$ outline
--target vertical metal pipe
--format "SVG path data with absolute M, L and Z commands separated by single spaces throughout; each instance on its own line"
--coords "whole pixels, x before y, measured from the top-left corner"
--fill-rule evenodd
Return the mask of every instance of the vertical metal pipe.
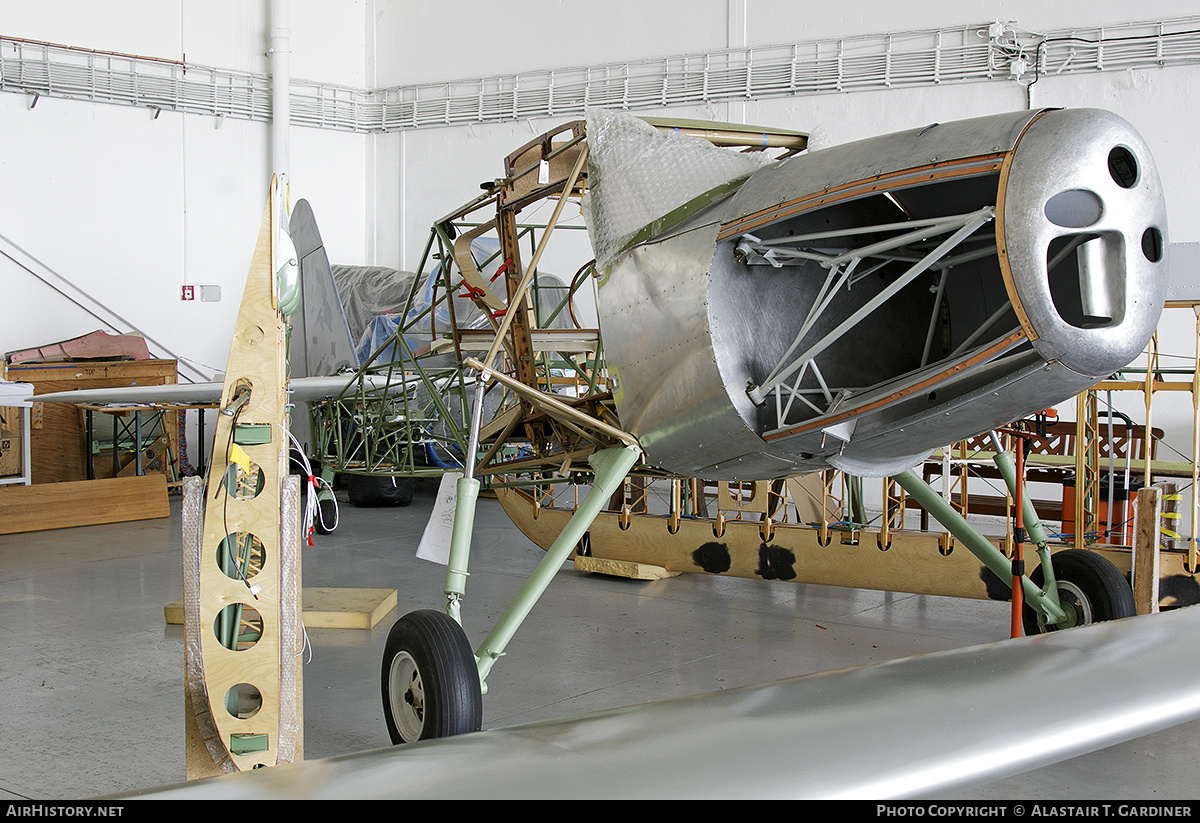
M 270 45 L 269 52 L 272 83 L 271 170 L 282 186 L 289 172 L 290 162 L 289 130 L 290 126 L 290 76 L 289 57 L 290 51 L 289 0 L 270 0 Z
M 1016 638 L 1021 636 L 1023 624 L 1022 617 L 1023 600 L 1020 580 L 1023 573 L 1023 547 L 1025 529 L 1024 506 L 1026 499 L 1024 484 L 1025 463 L 1024 458 L 1024 437 L 1018 436 L 1015 441 L 1016 458 L 1015 479 L 1015 516 L 1012 582 L 1013 597 L 1012 601 L 1011 636 Z

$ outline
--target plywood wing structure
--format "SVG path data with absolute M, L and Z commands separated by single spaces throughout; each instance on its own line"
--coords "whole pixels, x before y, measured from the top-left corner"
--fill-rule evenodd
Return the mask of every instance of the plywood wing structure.
M 214 458 L 200 508 L 197 539 L 198 555 L 191 559 L 185 578 L 194 577 L 195 591 L 185 593 L 189 730 L 204 746 L 189 745 L 188 777 L 202 777 L 218 771 L 245 770 L 298 759 L 302 753 L 299 648 L 300 627 L 297 484 L 290 484 L 290 494 L 284 492 L 288 472 L 286 322 L 284 304 L 294 283 L 277 281 L 296 264 L 281 247 L 281 223 L 285 213 L 274 183 L 261 223 L 233 338 L 214 441 Z

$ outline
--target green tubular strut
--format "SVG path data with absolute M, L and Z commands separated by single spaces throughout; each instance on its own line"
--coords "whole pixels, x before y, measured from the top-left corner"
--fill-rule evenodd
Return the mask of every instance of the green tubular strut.
M 523 621 L 607 501 L 620 485 L 642 453 L 637 446 L 623 446 L 606 449 L 595 453 L 588 460 L 595 472 L 594 482 L 590 491 L 580 503 L 564 528 L 489 634 L 482 642 L 475 656 L 484 693 L 486 693 L 486 677 Z M 460 541 L 469 544 L 469 534 L 460 538 L 457 508 L 451 541 L 451 567 L 447 578 L 464 573 L 454 567 L 455 547 Z
M 445 587 L 444 591 L 447 597 L 446 613 L 461 626 L 461 602 L 464 595 L 474 517 L 480 484 L 474 476 L 475 461 L 479 446 L 479 434 L 483 411 L 483 404 L 486 385 L 481 379 L 477 384 L 473 403 L 464 477 L 457 482 L 454 520 L 452 526 L 450 546 Z
M 457 493 L 447 569 L 445 591 L 447 598 L 447 614 L 461 625 L 461 602 L 465 589 L 475 511 L 480 485 L 480 481 L 472 477 L 465 477 L 458 480 L 456 486 Z
M 1022 498 L 1022 512 L 1024 528 L 1031 542 L 1035 544 L 1040 566 L 1043 570 L 1043 594 L 1048 601 L 1061 610 L 1057 587 L 1054 575 L 1045 531 L 1027 492 L 1023 490 Z M 1018 481 L 1015 463 L 1012 454 L 1002 449 L 995 431 L 990 436 L 995 455 L 994 460 L 1002 476 L 1013 499 L 1017 499 L 1017 485 Z M 1047 618 L 1047 624 L 1052 625 L 1058 622 L 1050 612 L 1043 612 Z
M 975 529 L 945 500 L 910 469 L 893 477 L 898 484 L 958 539 L 986 566 L 1003 582 L 1012 580 L 1012 562 L 986 538 Z M 1065 620 L 1066 616 L 1054 597 L 1047 596 L 1025 575 L 1022 579 L 1022 588 L 1026 602 L 1046 615 L 1048 623 L 1057 623 Z

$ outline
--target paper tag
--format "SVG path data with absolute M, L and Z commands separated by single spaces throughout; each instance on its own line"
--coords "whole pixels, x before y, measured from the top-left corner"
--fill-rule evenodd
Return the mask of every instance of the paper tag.
M 415 557 L 448 566 L 457 497 L 457 483 L 464 475 L 460 472 L 450 472 L 442 476 L 432 511 L 417 549 Z
M 548 160 L 542 159 L 539 164 L 538 179 L 538 183 L 543 185 L 549 183 L 549 178 L 550 166 Z

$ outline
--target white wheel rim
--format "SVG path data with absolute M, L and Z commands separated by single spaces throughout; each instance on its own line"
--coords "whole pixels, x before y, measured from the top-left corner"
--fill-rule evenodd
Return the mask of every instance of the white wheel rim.
M 1060 602 L 1063 607 L 1074 611 L 1076 615 L 1075 625 L 1089 625 L 1094 622 L 1092 606 L 1088 598 L 1077 585 L 1068 581 L 1058 582 L 1058 587 Z
M 1066 624 L 1044 624 L 1044 617 L 1038 618 L 1043 631 L 1051 632 L 1073 627 L 1092 624 L 1094 621 L 1092 604 L 1089 599 L 1077 585 L 1068 581 L 1057 581 L 1057 588 L 1060 605 L 1068 615 L 1068 620 Z
M 403 739 L 410 742 L 418 740 L 423 729 L 425 710 L 425 698 L 420 672 L 412 656 L 404 651 L 400 651 L 393 657 L 389 672 L 389 695 L 393 720 Z

